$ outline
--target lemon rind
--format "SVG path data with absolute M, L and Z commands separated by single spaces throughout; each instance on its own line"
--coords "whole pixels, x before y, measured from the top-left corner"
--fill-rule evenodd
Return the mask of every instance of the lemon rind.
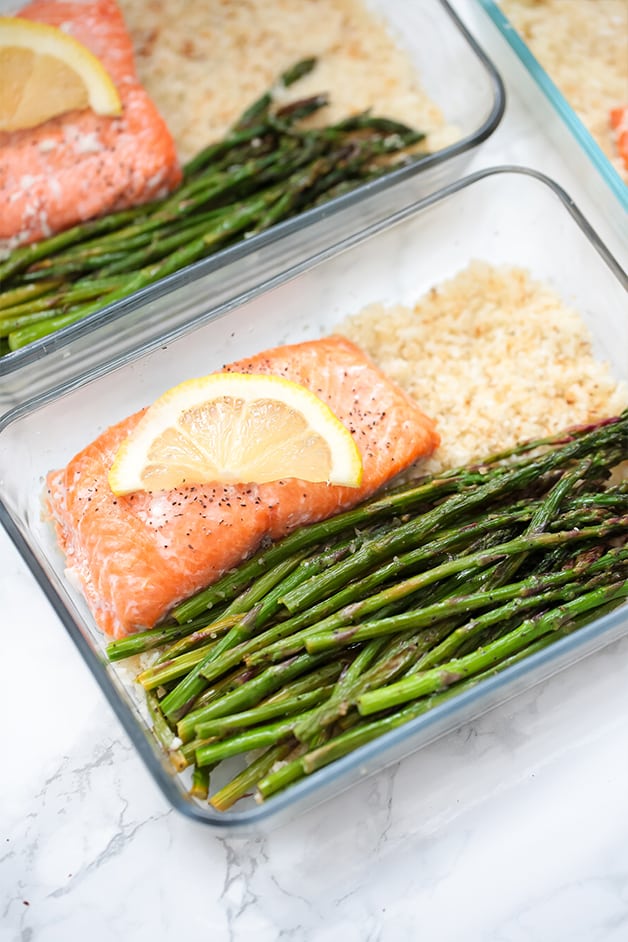
M 262 398 L 275 398 L 300 411 L 313 431 L 328 440 L 333 461 L 326 483 L 358 488 L 362 479 L 362 459 L 358 448 L 350 432 L 325 402 L 304 386 L 273 374 L 212 373 L 205 377 L 187 380 L 168 390 L 150 406 L 128 438 L 120 445 L 109 472 L 109 485 L 117 497 L 145 489 L 141 476 L 135 469 L 143 467 L 142 460 L 160 429 L 177 426 L 178 416 L 185 410 L 222 395 L 236 395 L 247 402 Z
M 98 114 L 109 116 L 119 116 L 122 112 L 122 103 L 113 80 L 99 59 L 83 44 L 62 30 L 49 25 L 19 17 L 0 17 L 0 47 L 9 46 L 32 50 L 44 55 L 49 55 L 65 62 L 79 75 L 87 90 L 90 108 Z M 59 54 L 61 48 L 69 52 L 69 60 Z M 94 81 L 95 75 L 99 81 Z

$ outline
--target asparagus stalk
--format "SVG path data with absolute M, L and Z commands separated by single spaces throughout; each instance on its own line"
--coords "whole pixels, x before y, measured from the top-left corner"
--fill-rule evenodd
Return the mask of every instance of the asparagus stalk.
M 278 661 L 303 649 L 308 639 L 315 635 L 337 631 L 381 610 L 385 606 L 409 597 L 418 591 L 461 572 L 484 570 L 505 558 L 536 550 L 599 539 L 603 536 L 628 531 L 628 518 L 608 520 L 603 526 L 518 537 L 493 547 L 466 556 L 456 557 L 430 569 L 396 583 L 370 596 L 346 606 L 324 619 L 287 636 L 286 627 L 291 621 L 281 623 L 273 630 L 280 639 L 245 656 L 248 664 L 253 665 Z
M 310 774 L 390 731 L 431 710 L 507 667 L 547 646 L 553 639 L 545 637 L 499 665 L 480 674 L 460 682 L 445 690 L 425 698 L 392 714 L 369 722 L 363 721 L 319 746 L 311 749 L 291 762 L 269 772 L 257 781 L 257 801 L 264 801 L 298 779 Z
M 107 657 L 111 661 L 116 661 L 140 654 L 158 647 L 163 644 L 178 638 L 188 630 L 186 625 L 176 624 L 167 624 L 130 635 L 113 641 L 108 644 L 106 650 Z
M 348 711 L 356 704 L 358 695 L 368 690 L 380 687 L 404 674 L 422 652 L 428 649 L 434 640 L 439 640 L 447 633 L 441 629 L 430 629 L 429 632 L 407 632 L 390 640 L 384 649 L 380 658 L 370 668 L 360 675 L 344 681 L 342 691 L 316 709 L 304 720 L 296 725 L 294 732 L 296 738 L 312 747 L 321 730 L 325 730 L 347 715 Z
M 151 719 L 153 723 L 153 731 L 159 741 L 166 751 L 170 750 L 175 739 L 175 735 L 162 713 L 156 695 L 152 692 L 147 695 L 146 702 Z
M 166 685 L 182 676 L 186 676 L 192 669 L 205 660 L 210 652 L 214 651 L 217 643 L 214 639 L 208 643 L 157 663 L 137 674 L 136 681 L 146 690 L 152 690 Z
M 473 639 L 477 639 L 486 627 L 492 624 L 499 624 L 500 619 L 495 612 L 490 611 L 484 615 L 461 626 L 454 631 L 441 643 L 426 653 L 412 669 L 412 673 L 428 669 L 452 658 L 462 645 Z M 582 589 L 577 580 L 581 572 L 589 578 L 605 571 L 610 571 L 610 577 L 626 572 L 625 564 L 628 559 L 628 549 L 610 551 L 591 565 L 583 565 L 564 572 L 573 574 L 573 580 L 564 587 L 564 598 L 568 599 L 571 593 L 581 593 Z M 528 598 L 523 595 L 511 603 L 511 610 L 507 606 L 501 607 L 504 624 L 512 616 L 517 616 L 528 608 L 535 608 L 534 601 L 539 609 L 553 599 L 545 597 L 545 591 L 539 596 Z M 548 593 L 554 599 L 561 599 L 561 589 Z M 547 585 L 550 578 L 540 576 L 537 582 Z M 563 572 L 555 575 L 562 576 Z
M 8 282 L 10 278 L 23 271 L 35 262 L 52 255 L 60 249 L 79 242 L 98 233 L 110 232 L 135 220 L 146 212 L 145 207 L 141 206 L 133 209 L 118 212 L 74 226 L 56 235 L 14 250 L 7 259 L 0 263 L 0 286 Z
M 358 710 L 363 715 L 369 715 L 442 690 L 461 679 L 480 673 L 519 651 L 548 633 L 563 630 L 580 615 L 606 605 L 610 601 L 621 600 L 628 597 L 628 581 L 622 580 L 592 590 L 542 615 L 528 619 L 510 633 L 488 645 L 464 657 L 452 660 L 439 667 L 413 675 L 390 685 L 362 694 L 358 700 Z
M 271 719 L 303 712 L 313 707 L 329 696 L 334 689 L 334 685 L 326 685 L 291 698 L 285 698 L 271 702 L 267 701 L 248 710 L 232 713 L 203 722 L 198 722 L 195 728 L 197 737 L 204 739 L 215 738 L 223 738 L 245 728 L 264 723 Z
M 181 623 L 201 614 L 204 609 L 233 598 L 259 574 L 299 550 L 312 547 L 344 532 L 348 532 L 382 518 L 409 511 L 417 512 L 446 496 L 486 482 L 508 471 L 501 463 L 524 455 L 523 465 L 536 464 L 536 458 L 528 459 L 528 453 L 544 448 L 558 448 L 626 420 L 624 416 L 602 420 L 594 425 L 578 426 L 553 435 L 518 444 L 512 448 L 487 456 L 479 466 L 472 468 L 466 466 L 455 468 L 436 476 L 408 483 L 367 500 L 357 507 L 328 519 L 299 529 L 275 544 L 258 552 L 247 561 L 205 590 L 198 593 L 175 608 L 172 615 Z
M 165 742 L 173 744 L 173 724 L 183 744 L 169 754 L 178 769 L 194 761 L 198 770 L 208 770 L 223 758 L 264 747 L 264 760 L 241 773 L 217 798 L 215 807 L 227 806 L 258 784 L 259 797 L 265 797 L 390 728 L 540 648 L 628 598 L 627 485 L 598 493 L 611 466 L 628 452 L 628 412 L 614 420 L 544 439 L 535 455 L 527 442 L 505 455 L 500 453 L 473 469 L 461 469 L 398 488 L 368 501 L 357 515 L 349 511 L 329 530 L 316 525 L 296 543 L 289 536 L 278 554 L 266 547 L 239 571 L 223 578 L 209 601 L 220 606 L 223 617 L 238 618 L 222 638 L 211 638 L 207 619 L 161 630 L 183 633 L 183 637 L 165 637 L 170 663 L 193 655 L 197 663 L 161 701 L 152 696 L 152 708 Z M 372 556 L 350 585 L 336 590 L 333 582 L 312 606 L 286 618 L 280 600 L 312 584 L 306 577 L 315 572 L 319 582 L 367 549 Z M 422 533 L 426 518 L 431 520 L 430 540 L 391 557 L 378 558 L 379 549 L 404 529 L 409 540 Z M 477 497 L 488 493 L 494 498 L 488 513 Z M 339 600 L 359 586 L 359 593 L 350 603 L 337 605 Z M 328 660 L 337 650 L 343 652 L 340 662 Z M 516 559 L 516 570 L 503 562 Z
M 173 719 L 179 719 L 184 715 L 189 703 L 197 696 L 203 686 L 199 673 L 207 681 L 211 681 L 239 664 L 243 656 L 252 661 L 251 654 L 263 648 L 267 648 L 270 642 L 294 633 L 295 626 L 288 621 L 275 626 L 264 634 L 218 657 L 212 653 L 211 663 L 200 665 L 196 676 L 190 679 L 186 678 L 181 687 L 169 694 L 169 699 L 164 705 L 164 712 Z M 435 578 L 433 574 L 419 577 L 424 581 L 418 583 L 406 580 L 403 585 L 382 598 L 375 599 L 374 610 L 430 582 Z M 293 650 L 303 650 L 303 636 L 289 639 L 286 646 L 274 651 L 266 651 L 257 658 L 262 661 L 269 658 L 281 659 Z M 362 608 L 341 613 L 341 618 L 352 620 L 367 613 Z M 515 547 L 519 550 L 555 540 L 557 534 L 551 534 L 533 544 Z M 583 539 L 594 536 L 600 536 L 585 529 L 574 535 L 574 539 Z M 318 625 L 317 629 L 343 626 L 341 621 Z M 455 571 L 468 566 L 468 561 L 463 565 L 459 562 L 453 566 Z M 484 556 L 482 561 L 485 565 L 497 559 Z M 436 573 L 441 578 L 447 574 L 451 574 L 451 570 Z M 573 443 L 582 442 L 576 437 Z M 538 461 L 533 461 L 531 465 L 537 465 Z M 369 604 L 373 604 L 373 599 L 369 599 Z M 188 687 L 193 682 L 194 688 Z M 589 433 L 589 437 L 597 433 Z
M 196 698 L 192 708 L 177 724 L 177 731 L 184 744 L 192 742 L 196 735 L 196 723 L 204 721 L 203 709 L 229 692 L 236 689 L 251 679 L 251 672 L 247 669 L 235 671 L 223 678 Z M 292 681 L 287 681 L 284 685 L 259 701 L 264 704 L 292 698 L 327 685 L 337 679 L 346 662 L 344 658 L 332 663 L 327 663 L 323 667 L 312 670 Z
M 525 531 L 527 535 L 542 532 L 547 529 L 554 518 L 565 497 L 570 494 L 587 474 L 593 466 L 598 467 L 606 457 L 605 453 L 591 457 L 587 455 L 572 469 L 568 469 L 565 473 L 550 489 L 532 517 Z M 523 554 L 511 557 L 496 566 L 489 579 L 490 588 L 509 582 L 524 563 L 530 554 Z M 614 458 L 614 453 L 611 460 L 613 464 Z
M 295 737 L 304 742 L 313 740 L 321 728 L 329 725 L 324 718 L 331 713 L 336 717 L 347 711 L 342 708 L 348 696 L 362 677 L 382 651 L 386 639 L 374 639 L 364 646 L 358 653 L 353 661 L 341 675 L 331 694 L 322 708 L 314 712 L 305 722 L 301 721 L 295 729 Z
M 82 302 L 101 296 L 105 292 L 116 289 L 120 284 L 120 278 L 104 278 L 85 285 L 76 285 L 69 287 L 66 291 L 47 295 L 31 303 L 25 303 L 0 310 L 0 335 L 9 335 L 20 329 L 49 320 L 54 317 L 63 316 L 79 309 Z
M 408 676 L 414 674 L 429 657 L 432 650 L 439 651 L 433 645 L 444 637 L 443 646 L 449 641 L 448 621 L 438 627 L 422 631 L 417 634 L 405 633 L 385 651 L 385 655 L 367 672 L 353 683 L 345 686 L 344 695 L 334 701 L 330 699 L 294 728 L 294 735 L 304 743 L 311 743 L 321 728 L 329 727 L 353 708 L 367 691 L 376 690 L 406 671 Z M 492 609 L 475 621 L 470 623 L 459 633 L 454 632 L 455 640 L 460 642 L 460 636 L 477 635 L 488 625 L 499 623 L 506 627 L 520 621 L 514 618 L 505 605 L 504 610 Z M 561 590 L 556 590 L 552 593 L 546 593 L 542 598 L 532 597 L 527 601 L 531 607 L 542 608 L 553 601 L 561 600 Z M 566 597 L 570 599 L 586 590 L 581 587 L 576 588 L 572 583 Z M 603 573 L 611 561 L 607 559 L 606 564 L 594 568 L 593 573 Z M 597 583 L 594 578 L 586 585 L 590 592 Z M 521 604 L 518 612 L 525 611 L 526 604 Z M 592 571 L 583 565 L 582 569 L 590 575 Z M 575 620 L 569 628 L 580 627 Z M 555 639 L 547 638 L 548 643 Z M 524 655 L 517 654 L 516 658 Z
M 241 710 L 259 703 L 262 699 L 278 689 L 286 682 L 322 665 L 325 657 L 303 654 L 280 664 L 272 666 L 211 703 L 196 710 L 185 719 L 189 722 L 178 724 L 177 729 L 179 736 L 184 742 L 190 737 L 188 731 L 190 727 L 217 717 L 226 716 L 231 710 Z M 172 719 L 163 700 L 160 707 L 167 718 Z
M 621 571 L 620 563 L 628 560 L 628 549 L 620 552 L 610 552 L 590 566 L 582 565 L 541 576 L 536 574 L 514 583 L 509 583 L 498 588 L 453 598 L 384 619 L 363 622 L 357 627 L 332 631 L 322 631 L 308 635 L 304 643 L 308 653 L 317 654 L 359 642 L 414 629 L 421 629 L 460 614 L 466 615 L 478 609 L 492 608 L 487 617 L 498 621 L 507 619 L 528 608 L 541 607 L 557 598 L 566 597 L 573 591 L 579 592 L 582 584 L 578 581 L 585 570 L 588 576 L 612 568 L 614 572 Z M 469 631 L 468 627 L 457 629 L 457 637 L 463 640 Z M 452 634 L 442 646 L 445 651 L 454 643 Z M 436 648 L 426 659 L 434 655 Z M 596 528 L 592 528 L 590 534 L 594 533 Z
M 323 666 L 286 685 L 271 695 L 263 702 L 269 704 L 283 701 L 334 683 L 346 666 L 346 660 L 338 659 Z
M 546 648 L 556 640 L 554 636 L 546 635 L 488 670 L 454 684 L 444 690 L 421 699 L 395 712 L 370 721 L 363 720 L 324 743 L 299 754 L 291 761 L 271 771 L 257 782 L 257 800 L 262 802 L 299 779 L 320 769 L 390 731 L 435 708 L 441 704 L 475 686 L 484 680 L 504 670 Z M 617 606 L 617 600 L 597 609 L 596 615 L 604 614 Z M 586 615 L 581 619 L 576 619 L 573 628 L 579 627 L 589 619 Z
M 415 541 L 429 534 L 433 529 L 453 520 L 461 514 L 489 504 L 507 494 L 518 493 L 538 477 L 607 445 L 626 445 L 628 419 L 624 419 L 609 431 L 608 427 L 602 427 L 592 432 L 540 457 L 537 461 L 514 468 L 476 488 L 470 492 L 454 495 L 425 514 L 418 520 L 411 520 L 387 538 L 372 546 L 365 546 L 348 560 L 342 561 L 315 580 L 300 586 L 284 597 L 283 603 L 292 614 L 302 611 L 320 598 L 321 594 L 336 590 L 379 560 L 387 558 L 404 549 L 409 533 Z M 623 436 L 623 441 L 614 442 L 615 434 Z
M 260 779 L 264 777 L 291 752 L 293 746 L 289 743 L 281 743 L 269 748 L 247 766 L 244 770 L 210 798 L 210 803 L 217 811 L 226 811 L 253 788 Z
M 193 771 L 192 780 L 192 784 L 190 790 L 190 796 L 197 799 L 205 801 L 208 797 L 210 780 L 210 770 L 208 767 L 202 768 L 195 767 Z
M 195 177 L 206 169 L 209 164 L 218 165 L 244 145 L 251 144 L 257 140 L 261 140 L 269 132 L 269 126 L 262 116 L 258 123 L 236 131 L 237 124 L 226 137 L 209 145 L 189 160 L 183 169 L 184 179 L 187 181 Z
M 248 232 L 259 231 L 299 210 L 353 174 L 367 173 L 380 155 L 407 148 L 423 135 L 404 125 L 368 116 L 325 128 L 300 132 L 294 125 L 326 105 L 328 96 L 320 95 L 296 101 L 272 111 L 273 92 L 271 88 L 243 113 L 226 138 L 207 147 L 185 167 L 183 185 L 172 195 L 140 207 L 77 225 L 54 237 L 17 250 L 0 265 L 0 286 L 7 284 L 5 298 L 0 292 L 0 310 L 46 295 L 53 279 L 68 287 L 80 276 L 126 274 L 119 287 L 101 291 L 92 303 L 73 304 L 64 296 L 58 305 L 50 297 L 45 306 L 49 316 L 34 319 L 35 311 L 13 312 L 4 329 L 10 350 L 16 350 L 54 331 L 70 325 L 189 264 Z M 288 86 L 313 69 L 315 59 L 301 61 L 282 75 L 278 84 Z M 215 205 L 217 216 L 214 227 L 208 217 Z M 278 181 L 284 182 L 279 190 L 273 188 Z
M 242 732 L 232 737 L 213 743 L 209 743 L 199 747 L 196 751 L 196 764 L 201 767 L 215 763 L 227 758 L 257 749 L 264 749 L 291 738 L 293 730 L 298 720 L 308 716 L 308 712 L 304 712 L 297 717 L 287 717 L 264 726 Z
M 207 643 L 216 641 L 240 621 L 242 616 L 234 615 L 227 617 L 223 614 L 221 618 L 207 623 L 207 617 L 203 619 L 204 624 L 200 627 L 190 626 L 189 632 L 164 649 L 156 660 L 155 665 L 160 665 L 172 660 L 194 649 L 200 648 Z
M 37 284 L 28 284 L 5 291 L 0 294 L 0 315 L 4 316 L 6 309 L 10 309 L 18 305 L 22 305 L 26 302 L 32 302 L 42 296 L 53 292 L 62 283 L 60 279 L 44 281 Z
M 217 643 L 206 650 L 203 657 L 195 663 L 194 667 L 164 699 L 163 707 L 166 714 L 173 721 L 179 720 L 193 707 L 198 696 L 206 689 L 209 680 L 215 680 L 232 667 L 236 667 L 240 661 L 240 657 L 230 658 L 228 652 L 232 649 L 238 649 L 249 637 L 256 609 L 253 609 Z M 206 676 L 214 662 L 220 663 L 221 667 L 219 671 L 213 671 L 210 677 Z
M 213 659 L 211 663 L 200 666 L 200 672 L 207 681 L 213 680 L 237 665 L 244 659 L 252 666 L 279 661 L 304 649 L 306 637 L 320 631 L 338 629 L 376 611 L 383 612 L 386 606 L 410 598 L 418 591 L 457 572 L 466 571 L 471 563 L 476 570 L 486 567 L 512 553 L 525 551 L 535 547 L 550 547 L 557 544 L 562 545 L 573 538 L 575 542 L 599 538 L 600 532 L 599 527 L 558 534 L 541 534 L 527 540 L 519 539 L 464 558 L 455 558 L 446 563 L 390 587 L 375 595 L 341 609 L 322 621 L 317 621 L 311 612 L 276 624 L 260 635 Z M 606 525 L 608 532 L 615 532 L 622 524 L 611 522 Z M 308 627 L 300 628 L 304 621 Z

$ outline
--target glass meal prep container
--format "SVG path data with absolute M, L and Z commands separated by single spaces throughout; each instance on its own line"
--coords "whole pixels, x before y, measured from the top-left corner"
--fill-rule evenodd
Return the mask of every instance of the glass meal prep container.
M 592 332 L 596 356 L 608 362 L 615 377 L 628 380 L 628 318 L 625 274 L 562 189 L 537 172 L 506 167 L 477 173 L 344 240 L 227 304 L 213 303 L 237 272 L 241 259 L 208 272 L 194 282 L 195 296 L 182 323 L 174 310 L 170 324 L 163 313 L 163 333 L 91 372 L 12 410 L 0 422 L 0 519 L 42 588 L 164 795 L 178 810 L 217 831 L 254 831 L 279 821 L 346 788 L 366 774 L 373 773 L 589 653 L 628 632 L 628 609 L 626 605 L 362 748 L 305 779 L 260 806 L 248 799 L 223 814 L 187 796 L 188 780 L 174 772 L 151 731 L 142 696 L 124 663 L 108 663 L 103 636 L 99 633 L 78 589 L 64 577 L 64 561 L 50 524 L 41 515 L 45 473 L 64 464 L 109 425 L 154 400 L 161 392 L 185 379 L 219 369 L 223 363 L 281 344 L 314 338 L 332 332 L 344 317 L 375 301 L 410 303 L 475 260 L 523 267 L 581 313 Z
M 166 292 L 174 291 L 220 266 L 229 266 L 232 259 L 242 257 L 238 282 L 254 287 L 256 276 L 270 277 L 297 259 L 306 257 L 323 247 L 315 225 L 337 211 L 352 208 L 352 212 L 336 213 L 335 237 L 349 234 L 356 225 L 364 226 L 395 211 L 460 176 L 475 147 L 485 140 L 499 124 L 505 105 L 503 86 L 496 70 L 445 0 L 424 0 L 420 3 L 408 3 L 403 0 L 367 0 L 367 5 L 388 24 L 393 37 L 415 65 L 424 91 L 440 108 L 447 123 L 460 132 L 456 141 L 412 165 L 400 168 L 345 195 L 341 196 L 182 270 L 132 296 L 91 315 L 84 320 L 0 358 L 0 411 L 61 381 L 81 367 L 88 369 L 109 358 L 108 346 L 100 347 L 97 328 L 107 321 L 120 322 L 116 330 L 124 330 L 123 320 L 139 304 L 145 312 Z M 274 242 L 286 233 L 294 236 L 288 257 L 273 250 Z
M 500 7 L 499 3 L 492 0 L 478 0 L 481 6 L 505 43 L 521 66 L 544 95 L 554 112 L 564 124 L 577 143 L 626 212 L 628 212 L 628 188 L 611 162 L 587 129 L 559 88 L 538 61 L 529 47 Z M 478 23 L 478 32 L 484 39 L 486 34 L 482 24 Z

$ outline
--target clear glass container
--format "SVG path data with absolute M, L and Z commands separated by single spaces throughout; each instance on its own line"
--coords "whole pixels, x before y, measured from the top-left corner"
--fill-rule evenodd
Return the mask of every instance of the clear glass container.
M 42 518 L 42 488 L 47 471 L 61 466 L 106 427 L 156 398 L 163 390 L 185 379 L 220 368 L 222 364 L 277 344 L 312 338 L 331 332 L 343 317 L 371 302 L 411 302 L 476 259 L 520 266 L 557 291 L 566 303 L 580 311 L 593 334 L 596 354 L 608 362 L 617 378 L 628 379 L 628 317 L 625 275 L 570 199 L 557 185 L 535 172 L 512 168 L 498 168 L 477 173 L 318 253 L 315 257 L 263 283 L 263 260 L 259 255 L 258 287 L 235 302 L 221 301 L 240 270 L 239 258 L 196 279 L 191 303 L 162 316 L 162 336 L 153 338 L 89 374 L 13 409 L 0 422 L 0 519 L 35 576 L 163 793 L 178 810 L 218 831 L 253 831 L 281 820 L 348 787 L 360 777 L 372 773 L 627 632 L 628 612 L 626 605 L 585 628 L 316 773 L 260 806 L 244 802 L 222 815 L 186 796 L 186 779 L 174 773 L 153 737 L 141 700 L 126 669 L 106 661 L 103 641 L 78 590 L 64 576 L 64 561 L 50 524 Z M 151 317 L 150 302 L 130 318 Z
M 628 188 L 613 165 L 599 146 L 555 83 L 538 61 L 531 50 L 497 3 L 492 0 L 479 0 L 482 7 L 514 54 L 545 96 L 555 112 L 570 132 L 577 143 L 595 167 L 604 181 L 625 211 L 628 212 Z
M 448 125 L 458 128 L 459 136 L 455 141 L 414 164 L 400 168 L 383 177 L 276 226 L 245 241 L 190 266 L 127 299 L 114 304 L 69 327 L 0 358 L 0 411 L 110 360 L 113 345 L 117 350 L 125 340 L 134 341 L 129 324 L 137 323 L 136 311 L 149 312 L 153 323 L 168 306 L 162 299 L 167 294 L 176 306 L 182 290 L 194 294 L 192 284 L 214 270 L 241 258 L 237 279 L 228 287 L 225 282 L 225 301 L 230 292 L 253 288 L 257 277 L 268 278 L 312 254 L 349 233 L 395 211 L 460 176 L 474 149 L 495 130 L 506 106 L 503 87 L 495 68 L 445 0 L 422 0 L 419 4 L 402 0 L 367 0 L 368 5 L 388 24 L 390 32 L 413 62 L 425 93 L 439 106 Z M 275 241 L 286 235 L 292 235 L 288 255 L 285 240 L 279 252 Z M 107 323 L 113 327 L 109 333 L 98 329 Z M 333 225 L 326 224 L 333 214 Z

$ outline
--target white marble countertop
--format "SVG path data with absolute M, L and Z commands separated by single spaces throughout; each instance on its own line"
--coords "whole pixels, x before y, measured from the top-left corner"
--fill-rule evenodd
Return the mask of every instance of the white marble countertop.
M 0 530 L 4 667 L 0 693 L 2 759 L 0 815 L 0 942 L 73 942 L 77 940 L 254 940 L 258 942 L 392 942 L 428 938 L 437 942 L 624 942 L 628 937 L 628 638 L 610 646 L 291 823 L 258 838 L 217 837 L 170 810 L 28 570 Z M 525 163 L 554 175 L 572 192 L 569 170 L 513 94 L 502 126 L 474 159 L 469 169 L 505 162 Z M 455 4 L 474 28 L 471 0 Z M 594 199 L 583 191 L 576 200 L 595 213 Z

